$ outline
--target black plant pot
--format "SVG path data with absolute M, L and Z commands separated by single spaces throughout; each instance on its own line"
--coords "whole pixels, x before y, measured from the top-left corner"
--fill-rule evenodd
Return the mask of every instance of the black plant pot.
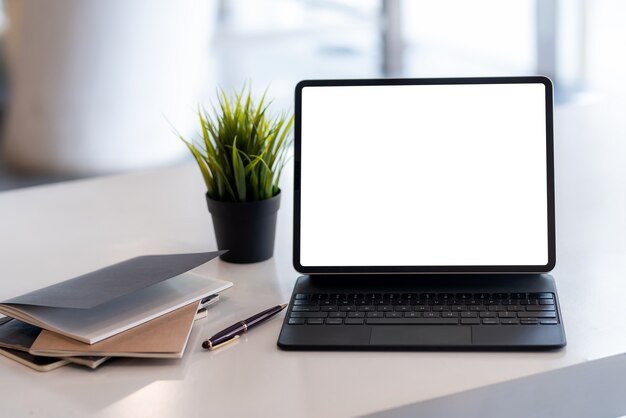
M 214 200 L 206 196 L 208 208 L 212 216 L 218 249 L 228 249 L 228 252 L 220 256 L 222 260 L 235 263 L 253 263 L 272 258 L 274 247 L 277 212 L 280 206 L 280 192 L 270 199 L 248 202 L 228 202 Z

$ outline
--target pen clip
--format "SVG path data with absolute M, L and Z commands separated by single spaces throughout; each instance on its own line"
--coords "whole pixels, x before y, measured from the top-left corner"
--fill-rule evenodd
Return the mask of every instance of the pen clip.
M 231 343 L 238 339 L 240 337 L 239 335 L 235 335 L 234 337 L 228 340 L 214 346 L 209 347 L 209 351 L 212 351 Z

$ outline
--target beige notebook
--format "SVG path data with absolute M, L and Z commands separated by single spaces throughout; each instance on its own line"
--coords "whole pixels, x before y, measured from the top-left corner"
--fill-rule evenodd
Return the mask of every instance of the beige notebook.
M 169 358 L 181 358 L 184 352 L 199 305 L 199 300 L 188 305 L 121 333 L 91 345 L 74 340 L 62 335 L 46 330 L 42 330 L 29 351 L 32 355 L 61 357 L 70 356 L 99 356 L 122 357 Z

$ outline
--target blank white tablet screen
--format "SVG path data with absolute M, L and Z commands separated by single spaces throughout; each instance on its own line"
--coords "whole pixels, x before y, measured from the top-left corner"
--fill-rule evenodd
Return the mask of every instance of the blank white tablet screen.
M 537 266 L 548 264 L 548 226 L 545 86 L 540 83 L 505 84 L 345 86 L 309 86 L 302 89 L 301 118 L 301 186 L 300 265 L 305 266 Z

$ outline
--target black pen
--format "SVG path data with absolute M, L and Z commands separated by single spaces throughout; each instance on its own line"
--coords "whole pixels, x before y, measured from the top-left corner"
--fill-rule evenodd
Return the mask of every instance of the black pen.
M 202 345 L 203 349 L 213 350 L 237 339 L 242 334 L 246 332 L 251 328 L 263 322 L 277 314 L 285 308 L 288 304 L 282 304 L 268 309 L 244 320 L 238 322 L 219 332 L 203 342 Z

